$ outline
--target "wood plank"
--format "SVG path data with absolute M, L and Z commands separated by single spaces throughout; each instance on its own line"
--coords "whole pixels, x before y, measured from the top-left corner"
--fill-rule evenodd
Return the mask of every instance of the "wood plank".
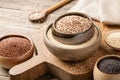
M 42 28 L 40 27 L 44 25 L 44 23 L 42 24 L 36 24 L 38 23 L 35 24 L 31 22 L 28 20 L 28 16 L 29 12 L 25 11 L 13 10 L 8 9 L 4 9 L 0 8 L 0 25 L 9 25 L 10 27 L 14 26 L 23 27 L 38 28 Z
M 1 8 L 5 8 L 19 10 L 29 11 L 40 10 L 46 9 L 48 7 L 60 1 L 61 0 L 48 0 L 50 1 L 46 0 L 0 0 L 0 6 Z M 43 6 L 43 4 L 44 4 L 44 5 Z
M 8 70 L 4 69 L 5 68 L 0 67 L 0 80 L 10 80 L 10 77 L 8 73 Z
M 10 77 L 0 76 L 0 80 L 10 80 Z
M 20 10 L 32 10 L 33 9 L 34 11 L 34 6 L 36 5 L 37 1 L 35 0 L 28 0 L 30 1 L 26 0 L 0 0 L 0 7 L 3 8 L 11 9 Z M 31 7 L 31 5 L 32 5 L 32 6 Z
M 12 27 L 8 25 L 0 25 L 0 37 L 4 35 L 13 34 L 19 34 L 27 36 L 31 36 L 31 35 L 34 31 L 35 30 L 37 29 L 27 28 L 22 27 L 18 26 L 20 27 L 12 26 Z

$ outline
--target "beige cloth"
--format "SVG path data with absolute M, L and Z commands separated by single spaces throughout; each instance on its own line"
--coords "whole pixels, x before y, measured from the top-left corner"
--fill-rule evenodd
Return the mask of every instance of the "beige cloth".
M 93 18 L 94 19 L 99 20 L 101 22 L 106 23 L 104 24 L 115 25 L 120 25 L 120 0 L 80 0 L 68 11 L 71 12 L 79 12 L 84 13 Z

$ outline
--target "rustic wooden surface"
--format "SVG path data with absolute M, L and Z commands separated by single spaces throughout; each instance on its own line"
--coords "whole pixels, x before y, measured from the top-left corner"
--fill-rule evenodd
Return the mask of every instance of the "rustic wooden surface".
M 37 32 L 40 28 L 45 26 L 46 25 L 51 24 L 57 17 L 58 16 L 62 14 L 62 13 L 67 11 L 76 1 L 71 2 L 71 4 L 69 4 L 61 8 L 53 13 L 49 15 L 46 22 L 42 24 L 37 23 L 35 24 L 29 21 L 28 18 L 28 14 L 36 10 L 41 10 L 41 11 L 60 1 L 61 0 L 0 0 L 0 37 L 5 35 L 8 34 L 21 34 L 31 37 L 31 35 Z M 6 70 L 0 67 L 0 80 L 10 80 L 10 77 L 8 73 L 8 70 Z M 39 78 L 37 80 L 41 79 L 40 80 L 45 79 L 43 78 Z M 38 36 L 40 34 L 39 32 Z
M 49 15 L 45 23 L 40 24 L 38 23 L 33 23 L 28 20 L 28 14 L 33 11 L 36 10 L 41 10 L 45 9 L 50 6 L 60 1 L 61 0 L 0 0 L 0 37 L 7 34 L 20 34 L 28 36 L 32 38 L 34 42 L 37 47 L 37 50 L 40 55 L 42 50 L 41 45 L 43 45 L 43 40 L 41 40 L 41 39 L 43 32 L 44 28 L 50 24 L 60 15 L 66 12 L 71 7 L 75 4 L 77 0 L 72 1 L 70 4 L 68 4 L 61 8 Z M 120 52 L 113 49 L 108 46 L 104 43 L 104 34 L 108 31 L 115 29 L 120 29 L 120 26 L 107 26 L 100 23 L 96 21 L 94 21 L 95 24 L 99 27 L 100 27 L 102 32 L 103 38 L 101 46 L 98 51 L 95 52 L 101 54 L 101 56 L 107 54 L 111 54 L 111 53 L 120 55 Z M 54 67 L 53 66 L 53 65 L 57 65 L 58 66 L 54 68 L 60 68 L 61 68 L 60 72 L 62 75 L 62 73 L 67 75 L 67 73 L 64 73 L 64 70 L 69 71 L 69 70 L 71 67 L 72 66 L 71 63 L 69 63 L 63 62 L 55 57 L 51 54 L 47 55 L 49 56 L 43 55 L 41 59 L 45 57 L 46 57 L 45 59 L 49 58 L 49 61 L 47 62 L 51 63 L 52 62 L 54 64 L 50 64 L 48 65 L 50 70 L 53 70 Z M 8 70 L 6 70 L 0 67 L 0 80 L 10 80 L 10 77 L 8 73 Z M 54 73 L 55 72 L 50 71 L 54 76 L 55 74 L 56 73 L 60 73 L 57 71 Z M 49 53 L 49 50 L 48 52 L 46 48 L 44 53 Z M 37 69 L 41 70 L 42 69 L 41 67 L 37 68 Z M 46 67 L 45 67 L 43 71 L 46 72 Z M 47 65 L 46 64 L 46 63 L 42 65 L 43 66 Z M 37 73 L 38 76 L 41 73 Z M 68 66 L 70 67 L 66 67 L 66 65 Z M 74 64 L 77 65 L 77 64 L 78 63 Z M 54 69 L 55 70 L 57 70 L 58 69 Z M 67 80 L 70 78 L 66 79 Z M 51 58 L 52 56 L 52 60 Z M 57 74 L 56 76 L 58 76 Z M 61 75 L 60 77 L 62 77 Z M 23 80 L 22 78 L 21 80 Z M 38 78 L 37 80 L 39 80 Z M 54 60 L 56 61 L 53 61 Z

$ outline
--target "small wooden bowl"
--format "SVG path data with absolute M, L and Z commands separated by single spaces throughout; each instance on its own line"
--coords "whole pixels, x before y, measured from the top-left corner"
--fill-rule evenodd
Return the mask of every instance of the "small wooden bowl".
M 52 25 L 51 25 L 48 27 L 47 28 L 44 34 L 44 42 L 46 46 L 51 53 L 57 57 L 62 60 L 69 61 L 77 61 L 82 60 L 87 58 L 94 53 L 95 50 L 98 49 L 99 45 L 100 47 L 101 39 L 101 32 L 99 28 L 95 26 L 94 27 L 95 31 L 94 32 L 94 36 L 88 41 L 84 43 L 76 45 L 72 45 L 64 44 L 60 42 L 53 38 L 52 33 Z
M 120 56 L 116 55 L 107 55 L 105 56 L 104 56 L 98 59 L 96 63 L 95 64 L 93 73 L 94 79 L 95 80 L 120 80 L 120 73 L 116 74 L 109 74 L 101 71 L 98 67 L 98 63 L 102 60 L 106 58 L 113 58 L 111 57 L 120 59 Z
M 29 51 L 28 51 L 24 54 L 20 56 L 16 57 L 10 57 L 0 56 L 0 65 L 5 68 L 8 69 L 9 69 L 17 64 L 18 64 L 25 61 L 31 57 L 32 57 L 34 50 L 34 46 L 32 41 L 31 40 L 31 39 L 21 35 L 7 35 L 2 37 L 1 36 L 0 41 L 8 37 L 21 37 L 26 39 L 30 41 L 31 45 L 31 47 Z
M 79 44 L 89 40 L 94 34 L 94 26 L 92 22 L 92 19 L 88 16 L 82 13 L 74 12 L 69 12 L 71 13 L 67 13 L 57 18 L 53 24 L 52 29 L 53 37 L 60 42 L 64 43 L 65 44 Z M 62 17 L 69 16 L 70 15 L 75 15 L 83 17 L 88 18 L 91 22 L 92 23 L 88 29 L 82 32 L 80 32 L 72 34 L 73 33 L 70 34 L 64 33 L 56 29 L 56 25 L 57 21 L 61 19 Z
M 120 50 L 120 47 L 116 46 L 115 45 L 108 42 L 107 39 L 109 36 L 109 35 L 119 32 L 120 34 L 120 30 L 114 30 L 110 31 L 106 33 L 104 39 L 105 37 L 105 40 L 106 44 L 113 48 L 113 49 Z M 118 43 L 119 45 L 120 43 L 120 42 Z M 118 36 L 120 36 L 119 34 Z

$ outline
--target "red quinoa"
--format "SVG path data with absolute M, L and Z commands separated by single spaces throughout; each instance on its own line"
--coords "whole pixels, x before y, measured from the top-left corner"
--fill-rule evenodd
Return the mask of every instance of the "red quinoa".
M 30 50 L 31 46 L 31 42 L 25 38 L 19 37 L 9 37 L 2 39 L 0 42 L 0 56 L 9 57 L 16 57 L 20 56 L 24 54 L 28 51 Z

